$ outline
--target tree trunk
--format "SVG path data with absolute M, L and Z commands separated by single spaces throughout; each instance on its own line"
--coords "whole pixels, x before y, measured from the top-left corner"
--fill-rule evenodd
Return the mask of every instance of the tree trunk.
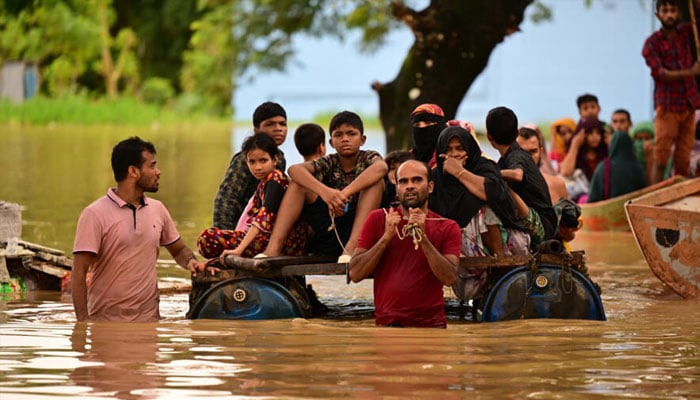
M 109 29 L 108 6 L 107 1 L 100 1 L 98 8 L 98 19 L 100 28 L 101 46 L 102 75 L 104 79 L 106 92 L 109 98 L 113 99 L 117 97 L 117 81 L 114 76 L 114 69 L 113 60 L 111 52 L 112 48 L 112 38 Z
M 472 83 L 485 67 L 494 48 L 508 35 L 516 31 L 523 19 L 525 9 L 534 0 L 433 0 L 427 8 L 419 12 L 410 9 L 397 0 L 393 5 L 394 15 L 408 25 L 414 34 L 415 40 L 396 78 L 387 84 L 376 83 L 372 85 L 379 95 L 380 119 L 386 134 L 386 151 L 412 148 L 411 110 L 421 103 L 435 103 L 443 108 L 448 119 L 452 119 Z

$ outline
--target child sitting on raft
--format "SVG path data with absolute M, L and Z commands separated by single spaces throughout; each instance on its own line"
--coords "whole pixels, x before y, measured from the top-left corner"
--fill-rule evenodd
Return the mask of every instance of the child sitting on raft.
M 259 182 L 249 205 L 249 209 L 243 213 L 235 230 L 220 229 L 215 227 L 209 228 L 203 231 L 198 238 L 197 244 L 200 254 L 207 258 L 213 258 L 222 255 L 234 255 L 246 257 L 252 257 L 264 250 L 268 244 L 282 198 L 289 184 L 289 180 L 282 171 L 278 169 L 279 151 L 274 140 L 264 133 L 259 133 L 247 138 L 242 145 L 242 151 L 245 155 L 247 166 L 251 173 Z M 283 255 L 303 255 L 305 251 L 306 237 L 307 233 L 302 224 L 296 224 L 290 231 L 283 248 Z

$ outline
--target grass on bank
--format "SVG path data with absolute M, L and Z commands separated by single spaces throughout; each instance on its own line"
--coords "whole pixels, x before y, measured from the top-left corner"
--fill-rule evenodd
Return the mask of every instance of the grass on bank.
M 0 101 L 0 123 L 13 123 L 42 125 L 54 123 L 65 124 L 88 124 L 145 125 L 156 123 L 168 124 L 172 123 L 213 121 L 224 122 L 232 122 L 229 118 L 213 116 L 202 113 L 185 112 L 142 102 L 134 98 L 122 97 L 113 100 L 103 99 L 92 99 L 82 96 L 74 96 L 59 98 L 50 98 L 39 96 L 21 103 L 14 103 L 6 100 Z
M 182 109 L 175 106 L 161 106 L 144 102 L 130 97 L 122 97 L 112 100 L 104 98 L 98 99 L 91 99 L 85 96 L 72 96 L 60 98 L 50 98 L 38 96 L 22 103 L 14 103 L 7 100 L 0 100 L 0 124 L 17 124 L 40 125 L 56 124 L 75 125 L 131 125 L 142 126 L 151 125 L 155 123 L 164 125 L 186 123 L 201 123 L 232 124 L 244 126 L 251 124 L 251 116 L 239 115 L 234 119 L 227 116 L 218 116 L 205 113 Z M 320 112 L 310 121 L 297 121 L 291 116 L 290 122 L 294 124 L 308 122 L 315 122 L 326 128 L 335 111 Z M 367 128 L 381 129 L 381 125 L 377 116 L 363 116 L 363 120 Z

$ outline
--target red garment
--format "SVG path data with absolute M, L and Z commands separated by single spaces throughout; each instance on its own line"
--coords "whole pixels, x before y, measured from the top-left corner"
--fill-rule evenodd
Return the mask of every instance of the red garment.
M 664 81 L 659 78 L 668 70 L 672 71 L 690 69 L 693 63 L 691 52 L 691 47 L 693 40 L 692 26 L 686 22 L 677 26 L 675 37 L 670 38 L 661 30 L 656 31 L 645 41 L 642 54 L 651 70 L 651 74 L 655 81 L 654 96 L 655 108 L 661 108 L 667 111 L 681 112 L 700 108 L 700 95 L 693 77 L 688 77 L 680 80 Z
M 375 324 L 382 326 L 423 327 L 446 327 L 443 290 L 443 284 L 433 273 L 422 250 L 415 250 L 411 237 L 407 236 L 402 241 L 396 234 L 388 245 L 374 273 Z M 447 219 L 431 220 L 442 217 L 430 210 L 427 217 L 432 219 L 426 222 L 426 236 L 441 254 L 460 256 L 461 236 L 458 225 L 454 221 Z M 369 249 L 381 238 L 385 229 L 385 213 L 383 208 L 371 212 L 364 224 L 358 242 L 358 248 Z M 398 228 L 399 233 L 407 221 L 403 219 Z

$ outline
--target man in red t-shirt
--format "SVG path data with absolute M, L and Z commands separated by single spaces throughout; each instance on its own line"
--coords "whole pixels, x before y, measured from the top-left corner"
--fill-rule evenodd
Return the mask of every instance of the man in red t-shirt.
M 428 198 L 433 186 L 427 165 L 419 161 L 409 160 L 400 165 L 396 172 L 397 178 L 397 194 L 401 207 L 394 209 L 380 209 L 372 211 L 363 225 L 357 246 L 349 265 L 350 278 L 355 282 L 374 276 L 375 318 L 377 326 L 419 327 L 446 327 L 443 291 L 443 286 L 450 286 L 456 281 L 461 243 L 461 235 L 457 223 L 428 210 Z

